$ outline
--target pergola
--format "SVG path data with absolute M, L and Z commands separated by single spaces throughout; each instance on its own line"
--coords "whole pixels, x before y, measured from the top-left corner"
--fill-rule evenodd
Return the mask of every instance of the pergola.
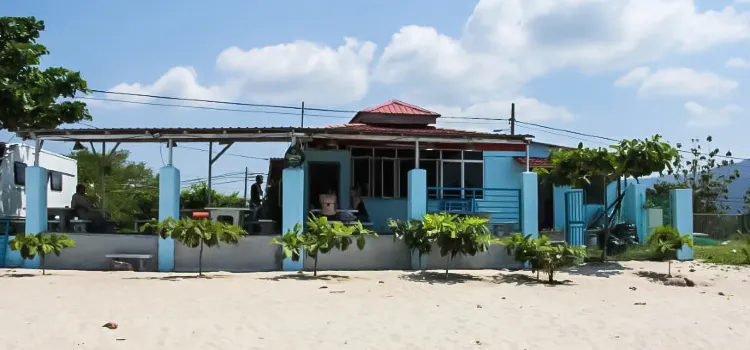
M 434 128 L 391 128 L 350 123 L 345 125 L 306 128 L 290 127 L 192 128 L 120 128 L 29 130 L 17 131 L 17 136 L 25 140 L 34 140 L 36 144 L 34 166 L 26 169 L 27 185 L 27 233 L 38 233 L 47 231 L 46 169 L 39 166 L 39 153 L 45 141 L 76 142 L 74 149 L 81 149 L 84 143 L 90 144 L 93 151 L 95 144 L 101 144 L 101 156 L 107 157 L 107 144 L 115 144 L 110 149 L 110 154 L 123 143 L 166 143 L 168 147 L 168 163 L 159 170 L 159 221 L 171 217 L 179 217 L 180 173 L 173 165 L 173 149 L 179 143 L 209 143 L 208 174 L 209 194 L 211 183 L 211 167 L 235 142 L 299 142 L 310 145 L 330 145 L 337 148 L 339 144 L 363 142 L 397 144 L 403 147 L 415 147 L 415 168 L 409 172 L 409 183 L 414 185 L 409 191 L 409 198 L 422 198 L 409 202 L 409 217 L 423 215 L 426 211 L 426 172 L 419 168 L 419 150 L 438 146 L 490 151 L 495 150 L 505 150 L 526 151 L 528 171 L 529 144 L 532 137 L 528 135 L 508 135 Z M 303 203 L 304 183 L 304 170 L 300 168 L 288 168 L 283 171 L 283 187 L 282 229 L 287 230 L 305 219 Z M 171 271 L 174 266 L 174 242 L 169 238 L 159 240 L 159 271 Z M 285 269 L 301 269 L 301 262 L 284 262 Z M 213 154 L 214 143 L 224 146 L 217 154 Z

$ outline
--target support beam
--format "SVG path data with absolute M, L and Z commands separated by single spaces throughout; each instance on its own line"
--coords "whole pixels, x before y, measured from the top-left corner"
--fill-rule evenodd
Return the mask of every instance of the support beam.
M 682 236 L 689 236 L 693 239 L 693 206 L 692 189 L 674 189 L 670 191 L 670 199 L 672 214 L 673 227 L 678 230 Z M 693 260 L 694 256 L 693 249 L 684 244 L 682 249 L 678 250 L 676 258 L 681 261 L 688 260 Z
M 419 140 L 418 140 L 416 141 L 415 142 L 415 168 L 418 169 L 420 168 L 420 147 Z
M 532 172 L 524 172 L 522 175 L 521 204 L 521 232 L 524 236 L 529 235 L 536 238 L 539 234 L 538 229 L 538 178 L 536 173 Z
M 408 172 L 407 220 L 422 220 L 427 213 L 427 174 L 425 169 L 413 169 Z M 410 256 L 411 268 L 414 270 L 423 270 L 427 268 L 427 256 L 419 257 L 418 251 L 411 251 Z
M 209 142 L 209 150 L 208 155 L 209 153 L 208 176 L 208 206 L 212 206 L 212 167 L 215 162 L 233 145 L 233 142 L 230 142 L 224 146 L 224 147 L 214 158 L 213 153 L 213 142 Z
M 179 220 L 180 208 L 180 170 L 170 165 L 161 168 L 159 172 L 159 222 L 171 217 Z M 175 246 L 172 238 L 163 239 L 158 237 L 158 268 L 160 272 L 164 272 L 173 271 L 175 262 L 174 255 Z
M 287 168 L 282 170 L 282 234 L 285 234 L 299 224 L 303 225 L 305 218 L 304 207 L 305 185 L 305 174 L 303 168 Z M 282 267 L 284 271 L 302 271 L 304 264 L 304 253 L 303 251 L 298 261 L 294 261 L 290 258 L 285 258 L 282 263 Z

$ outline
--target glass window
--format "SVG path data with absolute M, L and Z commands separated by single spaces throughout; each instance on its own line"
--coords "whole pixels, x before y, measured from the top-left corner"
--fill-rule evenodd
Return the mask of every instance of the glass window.
M 370 148 L 353 148 L 352 147 L 351 152 L 352 157 L 359 157 L 366 156 L 371 157 L 373 154 L 373 150 Z
M 395 197 L 396 173 L 396 161 L 392 159 L 383 159 L 382 162 L 383 182 L 382 197 L 386 197 L 391 198 Z
M 382 172 L 382 159 L 375 159 L 373 162 L 373 178 L 372 190 L 373 188 L 372 197 L 383 197 L 382 190 L 383 187 L 382 184 L 383 177 Z
M 53 191 L 58 191 L 58 192 L 63 190 L 62 175 L 63 177 L 62 173 L 54 171 L 50 171 L 49 174 L 50 189 Z
M 464 156 L 463 160 L 483 160 L 483 152 L 479 151 L 464 151 L 463 156 Z
M 415 156 L 415 151 L 411 149 L 399 149 L 397 154 L 398 156 L 398 158 L 414 158 Z M 421 151 L 420 153 L 420 158 L 422 158 Z
M 466 198 L 482 198 L 482 193 L 481 188 L 483 188 L 483 163 L 468 163 L 464 163 L 464 188 L 472 188 L 476 190 L 469 190 L 465 191 Z
M 442 159 L 457 160 L 461 160 L 461 151 L 449 151 L 445 150 L 443 151 L 442 152 Z
M 415 164 L 415 159 L 399 159 L 399 196 L 402 198 L 408 198 L 408 172 L 414 168 Z
M 356 158 L 352 160 L 352 186 L 356 187 L 357 186 L 360 188 L 362 196 L 370 196 L 370 185 L 371 163 L 371 158 Z
M 443 178 L 442 187 L 444 187 L 443 194 L 443 198 L 460 198 L 461 196 L 462 179 L 461 175 L 462 167 L 462 162 L 450 162 L 444 161 L 442 164 L 442 176 Z
M 437 189 L 429 190 L 429 188 L 439 187 L 439 166 L 438 168 L 439 161 L 435 160 L 420 160 L 420 168 L 425 169 L 427 178 L 428 196 L 431 198 L 439 198 Z
M 375 149 L 375 157 L 384 157 L 395 158 L 396 156 L 396 150 L 394 149 Z
M 21 186 L 25 185 L 25 171 L 28 165 L 22 162 L 14 162 L 14 181 L 16 185 L 21 185 Z
M 441 151 L 429 150 L 420 150 L 420 159 L 440 159 L 440 155 L 439 152 Z

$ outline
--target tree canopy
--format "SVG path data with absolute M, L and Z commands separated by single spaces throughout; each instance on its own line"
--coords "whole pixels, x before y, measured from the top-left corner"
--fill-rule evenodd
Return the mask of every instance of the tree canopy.
M 128 160 L 130 153 L 126 150 L 118 150 L 108 155 L 105 162 L 100 154 L 87 150 L 73 152 L 70 157 L 78 161 L 78 182 L 87 186 L 87 196 L 101 205 L 101 173 L 105 174 L 105 209 L 121 227 L 133 227 L 134 219 L 148 219 L 155 214 L 153 210 L 158 208 L 158 180 L 151 169 L 142 162 L 133 162 Z
M 41 57 L 49 54 L 48 48 L 36 42 L 45 27 L 44 22 L 32 17 L 0 17 L 0 129 L 15 131 L 21 129 L 53 129 L 62 124 L 92 119 L 85 103 L 78 101 L 60 101 L 61 98 L 73 98 L 77 92 L 85 93 L 89 91 L 86 82 L 79 73 L 59 67 L 40 68 Z
M 202 183 L 191 185 L 189 189 L 186 189 L 181 192 L 181 207 L 185 209 L 202 209 L 209 206 L 208 200 L 208 185 L 203 181 Z M 214 189 L 211 190 L 212 203 L 210 206 L 215 207 L 246 207 L 247 204 L 244 198 L 239 196 L 239 192 L 234 192 L 230 194 L 223 194 L 218 192 Z

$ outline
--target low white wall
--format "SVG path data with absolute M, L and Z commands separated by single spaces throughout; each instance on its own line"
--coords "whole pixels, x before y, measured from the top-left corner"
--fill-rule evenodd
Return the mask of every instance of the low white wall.
M 519 266 L 520 264 L 514 260 L 512 256 L 507 253 L 505 248 L 501 245 L 491 245 L 487 253 L 479 253 L 474 256 L 457 255 L 450 263 L 450 269 L 462 270 L 463 269 L 469 270 L 474 269 L 491 269 L 514 268 Z M 445 269 L 447 260 L 449 256 L 444 257 L 440 256 L 440 248 L 434 245 L 432 251 L 428 258 L 427 265 L 427 269 L 437 269 L 441 270 Z
M 202 264 L 203 271 L 253 272 L 254 271 L 272 271 L 281 269 L 281 251 L 280 246 L 269 244 L 274 236 L 261 236 L 249 236 L 241 238 L 238 245 L 221 244 L 221 246 L 210 248 L 204 246 Z M 199 255 L 199 248 L 189 248 L 175 241 L 175 271 L 182 272 L 193 272 L 198 271 Z
M 357 247 L 355 242 L 345 251 L 334 250 L 326 254 L 320 254 L 318 264 L 318 270 L 404 270 L 409 268 L 410 262 L 410 257 L 406 246 L 399 240 L 394 241 L 393 235 L 383 235 L 378 237 L 370 236 L 366 237 L 366 243 L 364 248 L 361 252 Z M 305 257 L 304 262 L 304 269 L 311 271 L 314 267 L 315 260 L 309 257 Z
M 75 242 L 77 246 L 63 250 L 60 256 L 48 256 L 45 263 L 45 268 L 50 269 L 85 270 L 110 270 L 110 260 L 104 256 L 110 254 L 150 254 L 154 258 L 144 261 L 144 271 L 157 271 L 157 258 L 158 246 L 157 237 L 152 235 L 105 234 L 70 233 L 67 235 Z M 136 268 L 138 267 L 137 261 L 129 262 Z

